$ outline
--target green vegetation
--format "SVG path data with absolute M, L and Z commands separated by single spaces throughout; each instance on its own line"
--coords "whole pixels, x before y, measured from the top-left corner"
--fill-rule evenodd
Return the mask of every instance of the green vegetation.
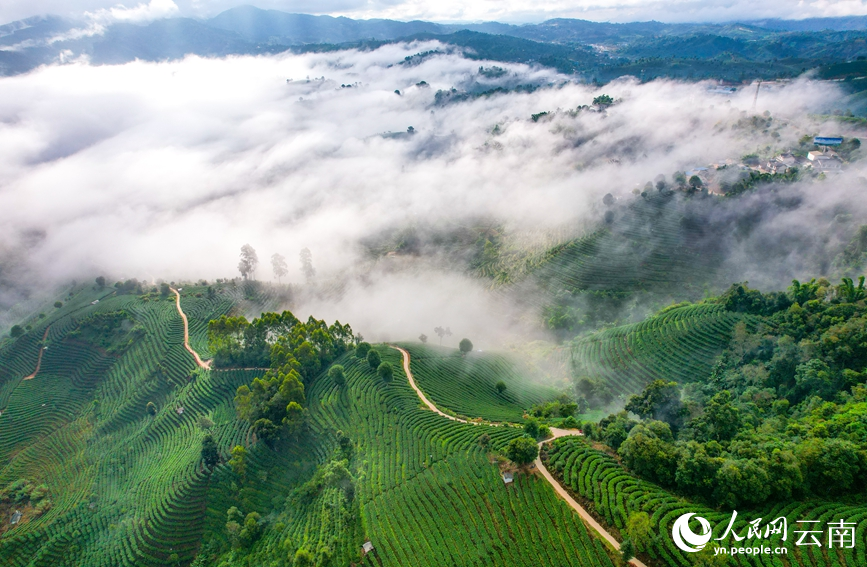
M 526 435 L 525 436 L 514 439 L 506 446 L 505 453 L 508 458 L 517 465 L 526 465 L 534 461 L 538 455 L 539 451 L 534 436 Z
M 76 329 L 69 332 L 65 335 L 65 340 L 80 340 L 106 350 L 110 353 L 117 354 L 130 346 L 144 334 L 143 326 L 136 326 L 132 317 L 124 310 L 111 312 L 101 312 L 90 316 L 82 320 Z
M 755 328 L 758 322 L 752 315 L 730 311 L 720 304 L 702 303 L 694 305 L 675 305 L 640 323 L 611 328 L 575 341 L 572 346 L 572 357 L 578 392 L 593 406 L 607 405 L 619 396 L 623 401 L 631 394 L 642 390 L 645 385 L 659 379 L 681 383 L 692 381 L 697 377 L 710 375 L 717 358 L 729 342 L 736 326 L 741 324 Z
M 218 367 L 244 367 L 273 368 L 274 360 L 289 361 L 290 357 L 299 365 L 298 372 L 306 379 L 311 379 L 325 366 L 348 350 L 353 338 L 352 327 L 336 322 L 329 327 L 325 322 L 311 318 L 304 324 L 288 311 L 281 313 L 266 313 L 249 323 L 245 317 L 231 317 L 223 316 L 208 323 L 209 348 L 214 355 L 214 364 Z M 281 366 L 291 362 L 280 362 Z M 275 343 L 274 337 L 280 337 Z
M 472 355 L 462 356 L 460 352 L 440 347 L 415 344 L 402 344 L 410 353 L 417 384 L 429 399 L 442 410 L 451 412 L 470 419 L 481 418 L 492 421 L 521 422 L 525 413 L 533 407 L 553 400 L 558 394 L 556 390 L 540 383 L 540 379 L 528 370 L 521 370 L 510 360 L 500 355 Z
M 645 479 L 716 506 L 735 507 L 815 497 L 832 498 L 850 494 L 862 495 L 867 475 L 867 429 L 864 425 L 867 414 L 867 309 L 863 276 L 857 284 L 847 277 L 837 286 L 825 280 L 794 281 L 787 293 L 775 292 L 764 294 L 738 283 L 715 302 L 724 310 L 756 317 L 752 325 L 737 323 L 727 347 L 710 372 L 681 377 L 680 383 L 653 380 L 640 395 L 630 397 L 624 409 L 641 418 L 637 423 L 624 412 L 585 427 L 588 435 L 616 449 L 628 468 Z
M 232 306 L 275 297 L 271 291 L 229 283 L 183 287 L 181 302 L 190 320 L 191 341 L 222 361 L 223 367 L 201 370 L 183 347 L 183 326 L 171 296 L 161 298 L 158 289 L 139 295 L 117 293 L 117 288 L 82 290 L 19 337 L 0 346 L 0 421 L 16 427 L 0 427 L 0 511 L 14 499 L 25 514 L 20 524 L 0 531 L 0 562 L 17 567 L 44 565 L 91 567 L 197 565 L 345 565 L 358 561 L 361 543 L 369 538 L 376 547 L 377 565 L 428 565 L 461 564 L 470 556 L 476 565 L 538 565 L 541 552 L 551 564 L 614 566 L 610 555 L 540 477 L 520 473 L 506 488 L 491 457 L 522 434 L 512 427 L 485 428 L 454 422 L 423 409 L 404 375 L 399 352 L 376 346 L 359 358 L 350 350 L 351 330 L 343 326 L 267 313 L 253 322 L 227 316 Z M 455 349 L 434 349 L 443 361 L 501 370 L 510 387 L 503 395 L 520 394 L 524 402 L 510 406 L 517 420 L 523 409 L 552 399 L 542 387 L 522 386 L 521 375 L 501 357 L 477 353 L 464 357 Z M 34 370 L 44 330 L 49 329 L 41 370 L 33 380 L 21 381 Z M 494 386 L 501 374 L 484 375 L 485 398 L 500 397 Z M 259 371 L 224 367 L 245 363 L 263 364 Z M 421 383 L 434 383 L 424 371 L 413 367 Z M 391 368 L 392 383 L 385 383 L 378 368 Z M 374 351 L 381 361 L 374 370 L 366 359 Z M 291 404 L 301 406 L 303 418 L 295 421 Z

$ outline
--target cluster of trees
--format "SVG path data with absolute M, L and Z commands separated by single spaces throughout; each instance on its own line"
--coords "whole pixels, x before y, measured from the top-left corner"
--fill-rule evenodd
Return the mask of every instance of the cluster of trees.
M 577 397 L 576 402 L 579 407 L 605 407 L 612 403 L 614 399 L 614 394 L 605 380 L 597 377 L 582 376 L 577 379 L 576 386 Z
M 538 404 L 534 406 L 530 409 L 529 414 L 538 418 L 557 418 L 555 417 L 566 418 L 575 415 L 576 411 L 584 412 L 587 408 L 586 401 L 582 396 L 582 400 L 583 407 L 577 402 L 572 400 L 567 394 L 560 394 L 554 401 Z
M 626 466 L 645 479 L 708 501 L 711 505 L 732 507 L 813 495 L 828 498 L 853 493 L 863 493 L 867 480 L 867 312 L 863 277 L 856 283 L 846 278 L 837 286 L 823 279 L 802 283 L 795 281 L 786 293 L 761 293 L 738 283 L 717 300 L 729 309 L 762 317 L 736 326 L 729 346 L 706 379 L 684 385 L 658 380 L 648 385 L 642 393 L 629 399 L 624 411 L 584 427 L 586 434 L 615 448 Z
M 259 263 L 258 255 L 253 247 L 249 244 L 246 244 L 241 247 L 241 251 L 239 257 L 238 269 L 244 280 L 255 278 L 255 273 Z M 300 251 L 301 268 L 309 284 L 314 279 L 316 272 L 313 266 L 312 257 L 312 253 L 307 247 Z M 271 255 L 271 263 L 273 272 L 279 283 L 282 278 L 288 273 L 288 265 L 285 257 L 278 253 Z
M 321 370 L 349 349 L 353 338 L 351 327 L 336 322 L 329 327 L 323 322 L 310 317 L 306 323 L 302 323 L 290 312 L 279 313 L 266 313 L 251 323 L 242 317 L 224 317 L 210 321 L 208 332 L 210 348 L 215 354 L 215 364 L 222 365 L 231 364 L 256 367 L 268 366 L 266 373 L 249 384 L 240 386 L 236 392 L 235 403 L 239 417 L 248 421 L 259 439 L 270 443 L 284 432 L 293 433 L 302 425 L 305 415 L 305 382 L 309 384 Z
M 50 509 L 52 505 L 49 495 L 49 490 L 46 484 L 37 485 L 23 478 L 21 478 L 11 483 L 0 491 L 0 503 L 5 503 L 16 507 L 22 507 L 30 505 L 34 508 L 36 513 L 40 514 Z
M 75 329 L 67 334 L 66 339 L 72 339 L 83 340 L 104 349 L 110 353 L 118 354 L 130 346 L 146 333 L 144 327 L 138 324 L 126 310 L 118 310 L 116 311 L 95 313 L 83 319 Z
M 282 351 L 290 352 L 301 366 L 299 373 L 306 379 L 310 379 L 326 366 L 349 349 L 353 341 L 353 331 L 349 325 L 342 325 L 337 321 L 329 327 L 324 321 L 310 317 L 304 324 L 288 311 L 280 313 L 266 313 L 250 322 L 243 316 L 235 317 L 224 316 L 209 322 L 208 329 L 209 348 L 214 354 L 215 367 L 272 367 L 275 346 L 282 357 Z
M 225 528 L 231 544 L 237 548 L 249 548 L 263 534 L 265 523 L 260 514 L 256 512 L 250 512 L 245 516 L 237 507 L 233 506 L 227 510 L 227 522 Z
M 386 384 L 392 381 L 394 372 L 393 367 L 388 361 L 382 361 L 379 352 L 373 349 L 369 343 L 362 342 L 357 345 L 355 353 L 356 357 L 360 359 L 365 359 L 371 369 L 376 371 L 378 375 Z

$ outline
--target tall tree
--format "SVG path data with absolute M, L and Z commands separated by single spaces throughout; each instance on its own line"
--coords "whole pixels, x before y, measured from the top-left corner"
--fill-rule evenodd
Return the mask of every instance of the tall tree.
M 252 246 L 246 243 L 241 249 L 240 258 L 238 268 L 244 279 L 252 278 L 255 272 L 255 270 L 258 264 L 258 258 L 256 253 Z
M 682 424 L 685 413 L 685 409 L 680 399 L 680 392 L 676 382 L 666 382 L 658 378 L 646 386 L 642 394 L 631 396 L 627 402 L 625 409 L 634 413 L 645 419 L 653 419 L 667 422 L 674 430 L 678 429 Z
M 300 259 L 303 272 L 308 282 L 312 281 L 316 274 L 312 261 L 312 254 L 310 250 L 306 247 L 300 251 Z
M 473 350 L 473 344 L 469 339 L 465 338 L 460 341 L 459 348 L 460 352 L 465 355 Z
M 273 271 L 278 280 L 278 285 L 282 277 L 288 273 L 288 266 L 285 257 L 284 257 L 278 253 L 272 254 L 271 260 Z
M 519 465 L 526 465 L 534 461 L 538 455 L 539 450 L 535 440 L 527 435 L 514 439 L 506 446 L 505 453 L 510 460 Z
M 206 434 L 203 439 L 202 442 L 201 456 L 205 465 L 210 468 L 216 465 L 220 459 L 219 451 L 216 443 L 211 434 Z

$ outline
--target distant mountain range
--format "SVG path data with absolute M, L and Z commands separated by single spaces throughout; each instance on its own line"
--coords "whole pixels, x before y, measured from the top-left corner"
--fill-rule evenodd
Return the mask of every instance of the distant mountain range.
M 153 61 L 175 59 L 191 54 L 210 56 L 374 47 L 384 42 L 419 39 L 436 39 L 465 49 L 469 57 L 544 65 L 601 82 L 629 73 L 646 80 L 661 76 L 698 79 L 711 76 L 731 80 L 790 76 L 811 68 L 867 57 L 867 17 L 824 18 L 793 21 L 777 19 L 725 24 L 672 24 L 647 22 L 616 24 L 557 18 L 539 24 L 513 25 L 494 22 L 465 25 L 441 24 L 423 21 L 355 20 L 351 18 L 294 14 L 246 6 L 230 9 L 208 20 L 171 18 L 140 25 L 121 23 L 104 26 L 52 16 L 36 17 L 0 26 L 0 75 L 24 73 L 40 65 L 66 61 L 85 55 L 93 64 L 115 64 L 139 59 Z

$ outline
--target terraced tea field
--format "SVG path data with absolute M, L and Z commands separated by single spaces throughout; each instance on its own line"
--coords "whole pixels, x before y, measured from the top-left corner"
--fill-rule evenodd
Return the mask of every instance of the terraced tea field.
M 590 301 L 594 293 L 621 294 L 625 297 L 640 296 L 647 300 L 668 298 L 674 292 L 678 298 L 699 299 L 705 289 L 716 287 L 716 275 L 725 257 L 718 241 L 709 230 L 709 223 L 697 209 L 693 210 L 688 202 L 681 202 L 670 193 L 660 194 L 654 190 L 645 198 L 632 200 L 626 207 L 611 212 L 614 216 L 604 228 L 551 248 L 538 265 L 534 265 L 522 283 L 518 273 L 502 276 L 506 280 L 518 282 L 513 296 L 540 305 L 564 292 L 577 298 L 585 294 Z
M 400 344 L 410 352 L 418 385 L 429 399 L 441 409 L 468 419 L 482 418 L 489 421 L 514 423 L 523 421 L 523 413 L 536 404 L 551 401 L 559 392 L 555 389 L 540 383 L 541 379 L 528 369 L 519 370 L 514 363 L 501 355 L 473 352 L 463 356 L 457 351 L 436 346 L 413 344 Z M 495 386 L 500 380 L 506 385 L 506 390 L 500 394 Z
M 324 373 L 307 385 L 308 427 L 297 437 L 270 445 L 256 441 L 246 422 L 236 418 L 233 400 L 235 390 L 262 372 L 243 370 L 200 371 L 183 345 L 183 325 L 172 298 L 108 294 L 97 303 L 86 302 L 60 311 L 3 350 L 6 409 L 0 419 L 0 489 L 21 478 L 48 487 L 52 506 L 40 515 L 27 508 L 24 522 L 0 533 L 0 564 L 15 566 L 187 566 L 199 555 L 196 565 L 287 565 L 288 558 L 309 550 L 318 565 L 346 565 L 360 561 L 360 545 L 369 538 L 376 551 L 363 559 L 363 565 L 535 565 L 614 566 L 608 551 L 542 478 L 520 473 L 513 484 L 505 485 L 478 438 L 487 433 L 493 450 L 522 434 L 520 428 L 480 426 L 450 421 L 420 406 L 402 371 L 398 352 L 378 346 L 381 357 L 395 366 L 394 380 L 386 385 L 367 364 L 350 354 L 337 361 L 346 367 L 347 385 L 338 388 Z M 505 404 L 485 395 L 469 406 L 518 421 L 524 404 L 545 399 L 551 390 L 520 386 L 520 373 L 500 357 L 473 352 L 473 368 L 463 378 L 487 383 L 494 378 L 508 380 L 514 397 Z M 94 316 L 121 310 L 138 329 L 135 342 L 110 352 L 80 339 L 73 331 Z M 191 344 L 201 344 L 202 322 L 231 310 L 230 294 L 196 297 L 200 290 L 183 289 L 181 303 L 190 322 Z M 230 508 L 261 514 L 261 536 L 250 546 L 237 547 L 226 525 Z M 347 482 L 305 492 L 304 486 L 321 470 L 346 457 L 337 440 L 339 431 L 351 440 Z M 204 416 L 223 459 L 212 471 L 203 466 L 200 453 Z M 416 375 L 430 385 L 445 380 L 444 372 L 428 378 L 427 369 L 457 369 L 469 360 L 450 360 L 438 352 Z M 33 371 L 40 335 L 51 324 L 42 369 L 32 381 L 19 379 Z M 232 446 L 247 446 L 246 471 L 240 478 L 227 463 Z M 149 401 L 157 407 L 153 417 L 145 409 Z
M 710 373 L 716 358 L 730 341 L 735 325 L 743 320 L 752 326 L 758 321 L 752 317 L 726 311 L 720 304 L 698 304 L 672 308 L 640 323 L 625 325 L 601 331 L 572 343 L 572 363 L 576 377 L 584 375 L 603 378 L 617 395 L 625 397 L 638 392 L 648 383 L 656 379 L 686 383 L 707 377 Z

